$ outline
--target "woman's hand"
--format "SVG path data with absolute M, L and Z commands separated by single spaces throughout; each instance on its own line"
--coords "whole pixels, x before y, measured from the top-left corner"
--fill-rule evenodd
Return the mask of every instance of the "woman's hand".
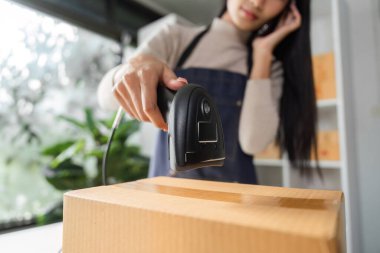
M 165 131 L 168 129 L 167 123 L 165 122 L 157 105 L 157 85 L 160 82 L 167 87 L 173 90 L 177 90 L 187 83 L 187 80 L 183 78 L 178 78 L 172 70 L 164 63 L 155 57 L 148 55 L 139 55 L 129 60 L 128 63 L 121 65 L 114 75 L 114 84 L 113 93 L 119 103 L 130 116 L 142 121 L 151 122 L 157 127 Z
M 253 49 L 253 60 L 256 66 L 254 68 L 252 72 L 253 78 L 268 78 L 270 74 L 270 66 L 274 50 L 279 43 L 291 33 L 298 29 L 301 26 L 302 18 L 294 2 L 290 6 L 290 10 L 287 14 L 282 17 L 277 26 L 275 30 L 271 33 L 265 36 L 255 38 L 252 43 Z
M 261 51 L 265 50 L 272 53 L 276 46 L 287 36 L 291 33 L 298 29 L 301 25 L 302 19 L 300 14 L 294 2 L 290 6 L 290 10 L 287 14 L 282 17 L 277 26 L 275 30 L 271 33 L 265 36 L 256 38 L 253 42 L 253 48 Z

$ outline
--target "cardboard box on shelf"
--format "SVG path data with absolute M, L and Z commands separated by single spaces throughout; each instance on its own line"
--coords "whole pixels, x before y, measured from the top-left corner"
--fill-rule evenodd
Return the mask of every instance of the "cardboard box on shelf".
M 318 100 L 331 99 L 336 99 L 336 85 L 335 72 L 334 59 L 334 55 L 331 51 L 331 53 L 322 54 L 313 56 L 312 60 L 313 66 L 314 82 L 315 86 L 316 96 Z
M 333 130 L 329 131 L 319 131 L 317 136 L 318 140 L 318 154 L 319 160 L 332 161 L 338 161 L 340 160 L 339 137 L 339 132 L 336 130 Z M 315 159 L 314 153 L 312 153 L 312 159 Z
M 318 145 L 318 149 L 317 153 L 318 153 L 319 160 L 326 161 L 340 161 L 339 136 L 339 132 L 336 130 L 331 130 L 329 131 L 320 131 L 317 133 Z M 261 160 L 270 159 L 276 160 L 281 159 L 280 155 L 280 150 L 278 146 L 273 143 L 271 143 L 265 150 L 256 155 L 255 154 L 255 159 L 263 159 Z M 312 152 L 312 160 L 315 160 L 314 152 Z
M 339 191 L 313 190 L 238 184 L 162 177 L 114 185 L 97 187 L 67 192 L 64 196 L 63 253 L 94 253 L 101 252 L 114 253 L 119 252 L 138 253 L 188 253 L 263 252 L 267 253 L 328 252 L 344 252 L 344 234 L 343 193 Z

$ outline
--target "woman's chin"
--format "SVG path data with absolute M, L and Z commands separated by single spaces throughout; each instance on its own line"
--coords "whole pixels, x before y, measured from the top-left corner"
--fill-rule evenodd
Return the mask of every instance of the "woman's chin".
M 251 31 L 257 30 L 259 26 L 256 24 L 252 24 L 252 22 L 236 22 L 235 25 L 239 30 L 246 31 L 246 32 Z

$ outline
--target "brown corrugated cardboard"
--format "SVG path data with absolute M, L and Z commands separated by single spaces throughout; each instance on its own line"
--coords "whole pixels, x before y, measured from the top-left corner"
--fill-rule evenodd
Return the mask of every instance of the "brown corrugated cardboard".
M 339 136 L 339 132 L 336 130 L 330 130 L 328 131 L 317 131 L 318 147 L 317 151 L 319 160 L 326 161 L 340 161 Z M 260 159 L 261 160 L 270 159 L 275 160 L 280 159 L 280 150 L 278 146 L 273 143 L 269 144 L 267 148 L 263 151 L 254 156 L 256 160 Z M 315 160 L 314 150 L 311 151 L 312 157 L 310 159 Z
M 310 190 L 215 182 L 164 177 L 157 177 L 128 183 L 77 190 L 66 193 L 64 199 L 63 253 L 125 252 L 130 253 L 142 253 L 149 252 L 166 253 L 241 252 L 293 252 L 344 252 L 343 219 L 342 211 L 343 205 L 343 193 L 338 191 Z
M 334 60 L 334 53 L 330 52 L 331 53 L 322 54 L 313 56 L 312 60 L 313 62 L 313 70 L 314 80 L 315 86 L 316 96 L 318 100 L 331 99 L 336 99 L 336 88 Z
M 318 157 L 320 160 L 339 161 L 340 159 L 339 138 L 339 132 L 336 130 L 332 130 L 328 131 L 322 131 L 318 132 Z M 315 159 L 314 155 L 314 151 L 312 154 L 312 159 Z

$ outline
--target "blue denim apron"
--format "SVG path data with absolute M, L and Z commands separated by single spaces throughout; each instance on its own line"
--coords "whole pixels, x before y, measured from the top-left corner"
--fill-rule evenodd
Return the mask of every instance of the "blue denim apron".
M 184 178 L 202 179 L 215 181 L 234 182 L 256 184 L 257 182 L 256 174 L 253 162 L 253 157 L 242 152 L 238 139 L 239 121 L 242 103 L 244 96 L 245 88 L 247 81 L 247 76 L 242 74 L 223 70 L 200 68 L 192 68 L 182 69 L 181 66 L 188 57 L 196 45 L 207 30 L 200 34 L 192 41 L 181 57 L 177 66 L 176 75 L 187 79 L 189 83 L 194 83 L 204 86 L 214 101 L 218 109 L 221 118 L 225 141 L 226 160 L 223 167 L 209 167 L 180 172 L 174 176 Z M 167 133 L 160 130 L 157 137 L 154 153 L 151 159 L 149 171 L 149 176 L 168 176 L 170 165 L 168 151 Z

